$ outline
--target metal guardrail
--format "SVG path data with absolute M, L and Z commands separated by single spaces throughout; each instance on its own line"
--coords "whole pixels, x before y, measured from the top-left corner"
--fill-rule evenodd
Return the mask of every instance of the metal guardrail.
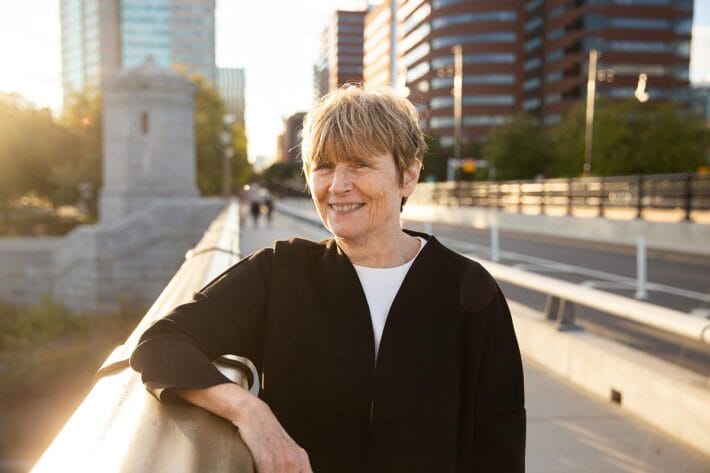
M 548 319 L 556 321 L 559 330 L 566 330 L 574 326 L 574 304 L 582 305 L 596 310 L 710 345 L 710 320 L 692 316 L 682 312 L 557 279 L 522 270 L 497 263 L 476 258 L 497 280 L 545 294 L 548 296 L 545 312 Z M 297 219 L 311 223 L 321 225 L 314 213 L 301 209 L 292 208 L 278 203 L 277 209 Z
M 710 320 L 692 316 L 682 312 L 572 283 L 525 271 L 498 263 L 477 259 L 497 280 L 547 295 L 547 301 L 544 311 L 547 319 L 555 321 L 559 330 L 567 330 L 574 327 L 574 304 L 582 305 L 593 309 L 700 342 L 710 345 Z
M 415 192 L 409 200 L 414 203 L 456 206 L 473 206 L 503 208 L 522 212 L 524 208 L 537 207 L 540 214 L 545 214 L 549 208 L 556 208 L 571 216 L 575 209 L 590 209 L 602 217 L 606 215 L 609 209 L 633 209 L 637 218 L 643 218 L 645 210 L 676 210 L 682 213 L 684 220 L 691 221 L 695 212 L 710 210 L 710 174 L 683 173 L 677 174 L 543 179 L 532 181 L 461 181 L 438 183 L 419 183 Z
M 114 350 L 96 375 L 93 388 L 33 468 L 33 472 L 77 471 L 82 472 L 215 471 L 253 473 L 253 463 L 250 453 L 232 424 L 201 409 L 184 404 L 162 404 L 147 393 L 138 374 L 128 368 L 128 359 L 140 336 L 147 327 L 177 305 L 188 301 L 193 293 L 233 264 L 239 259 L 239 212 L 237 203 L 231 203 L 212 224 L 196 247 L 187 253 L 183 264 L 125 343 Z M 253 391 L 258 391 L 258 378 L 252 363 L 243 358 L 228 356 L 215 364 L 228 378 Z

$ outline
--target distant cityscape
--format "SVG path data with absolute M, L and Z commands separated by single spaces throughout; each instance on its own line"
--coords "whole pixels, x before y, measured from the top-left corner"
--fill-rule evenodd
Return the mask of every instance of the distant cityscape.
M 314 96 L 319 97 L 345 83 L 362 83 L 366 87 L 390 86 L 408 96 L 422 114 L 424 126 L 446 148 L 483 139 L 492 127 L 503 125 L 522 112 L 535 116 L 548 125 L 559 124 L 566 113 L 586 97 L 590 50 L 599 51 L 596 94 L 609 99 L 631 99 L 640 91 L 652 100 L 674 101 L 697 109 L 708 118 L 708 88 L 690 88 L 689 65 L 693 0 L 521 0 L 502 2 L 475 2 L 463 0 L 385 0 L 360 11 L 335 11 L 322 33 L 319 61 L 313 66 Z M 158 65 L 189 73 L 201 74 L 220 91 L 228 112 L 236 121 L 244 123 L 244 69 L 218 69 L 215 64 L 215 0 L 188 1 L 184 0 L 61 0 L 63 88 L 65 96 L 87 86 L 94 86 L 115 70 L 135 66 L 151 56 Z M 285 117 L 283 133 L 276 139 L 276 162 L 292 162 L 298 158 L 298 136 L 304 112 Z M 457 78 L 460 82 L 458 100 L 452 94 Z M 460 59 L 456 69 L 455 49 Z

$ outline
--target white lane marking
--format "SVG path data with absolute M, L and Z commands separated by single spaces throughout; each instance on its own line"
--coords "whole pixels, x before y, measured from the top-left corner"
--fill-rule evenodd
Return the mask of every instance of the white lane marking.
M 525 263 L 547 267 L 554 267 L 563 272 L 573 273 L 588 277 L 597 280 L 606 280 L 622 285 L 636 287 L 636 280 L 633 278 L 555 261 L 508 251 L 500 251 L 500 255 L 501 259 L 515 260 Z M 706 294 L 658 283 L 647 282 L 647 290 L 651 291 L 662 292 L 707 303 L 710 303 L 710 294 Z M 482 246 L 454 239 L 441 237 L 436 237 L 441 241 L 454 248 L 459 248 L 463 251 L 478 253 L 471 256 L 481 255 L 479 253 L 490 254 L 490 250 Z

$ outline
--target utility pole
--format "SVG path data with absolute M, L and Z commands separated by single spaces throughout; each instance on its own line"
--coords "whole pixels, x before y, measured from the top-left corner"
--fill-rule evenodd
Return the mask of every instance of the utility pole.
M 397 12 L 398 0 L 391 0 L 390 13 L 390 85 L 394 90 L 397 86 L 398 77 L 397 56 Z
M 234 117 L 228 114 L 223 117 L 223 129 L 221 135 L 221 141 L 224 147 L 223 166 L 223 172 L 222 193 L 225 198 L 229 198 L 232 193 L 232 160 L 234 155 L 234 151 L 232 137 L 232 127 L 234 123 Z
M 597 50 L 593 49 L 589 51 L 588 73 L 587 90 L 586 110 L 585 143 L 585 149 L 583 171 L 583 175 L 588 175 L 591 173 L 592 153 L 592 148 L 593 126 L 596 88 L 597 72 L 597 62 L 599 55 Z
M 462 114 L 462 98 L 463 70 L 462 45 L 458 44 L 453 46 L 452 51 L 454 55 L 454 78 L 453 85 L 454 107 L 454 158 L 460 163 L 461 157 Z

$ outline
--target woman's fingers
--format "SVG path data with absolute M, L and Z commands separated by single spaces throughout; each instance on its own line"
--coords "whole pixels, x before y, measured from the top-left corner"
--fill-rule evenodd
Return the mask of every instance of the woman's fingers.
M 266 404 L 260 401 L 251 406 L 248 415 L 244 415 L 238 424 L 242 438 L 251 452 L 258 473 L 312 473 L 307 452 L 302 448 L 288 435 Z

